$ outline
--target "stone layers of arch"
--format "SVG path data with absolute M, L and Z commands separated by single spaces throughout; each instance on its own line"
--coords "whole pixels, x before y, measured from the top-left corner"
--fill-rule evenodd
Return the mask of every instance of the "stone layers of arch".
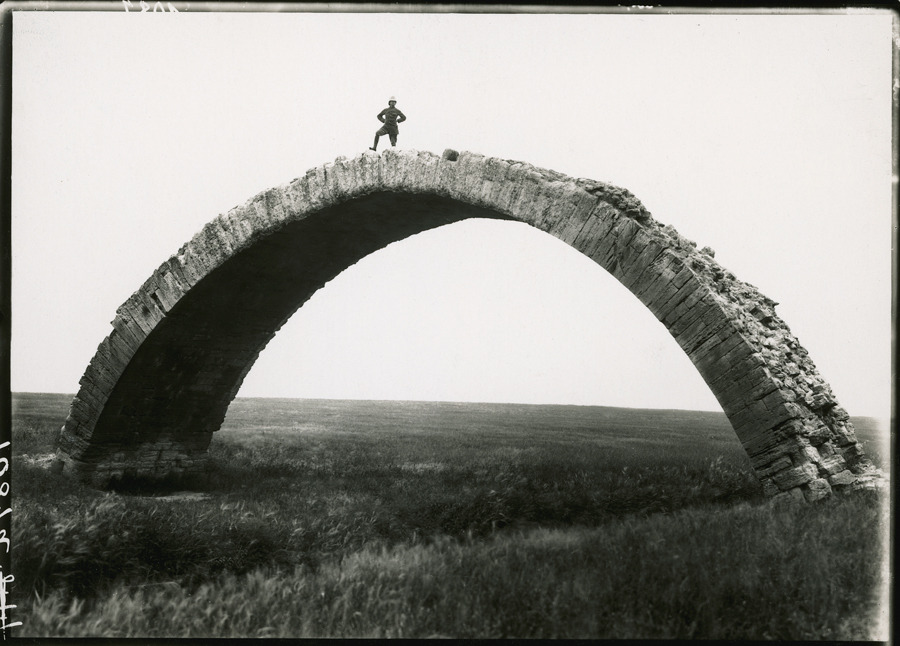
M 100 487 L 120 477 L 160 478 L 202 470 L 211 437 L 257 356 L 281 326 L 317 289 L 360 258 L 397 240 L 433 227 L 476 216 L 526 222 L 564 241 L 601 265 L 637 296 L 669 330 L 715 394 L 749 456 L 767 494 L 815 500 L 836 489 L 868 486 L 880 476 L 859 446 L 848 416 L 800 344 L 774 310 L 775 303 L 718 265 L 708 247 L 703 249 L 654 219 L 630 192 L 598 181 L 572 178 L 524 163 L 447 150 L 442 157 L 426 152 L 389 150 L 325 164 L 286 185 L 267 190 L 212 221 L 165 263 L 117 310 L 110 335 L 101 342 L 82 379 L 59 439 L 58 457 L 64 469 Z

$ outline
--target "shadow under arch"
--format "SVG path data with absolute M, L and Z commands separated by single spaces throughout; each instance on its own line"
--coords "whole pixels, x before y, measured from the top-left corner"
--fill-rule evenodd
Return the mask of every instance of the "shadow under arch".
M 370 253 L 416 233 L 471 217 L 525 222 L 564 241 L 602 266 L 647 306 L 681 346 L 717 398 L 749 456 L 767 494 L 815 500 L 840 489 L 869 486 L 879 475 L 857 442 L 852 425 L 808 355 L 773 309 L 776 304 L 717 264 L 712 254 L 655 220 L 630 192 L 605 183 L 570 177 L 524 163 L 447 150 L 441 157 L 427 152 L 389 150 L 325 163 L 286 185 L 267 190 L 212 221 L 165 263 L 118 309 L 110 335 L 101 342 L 82 379 L 59 437 L 57 456 L 64 470 L 99 487 L 127 478 L 160 479 L 202 471 L 213 432 L 221 426 L 228 407 L 263 348 L 287 320 L 324 284 Z

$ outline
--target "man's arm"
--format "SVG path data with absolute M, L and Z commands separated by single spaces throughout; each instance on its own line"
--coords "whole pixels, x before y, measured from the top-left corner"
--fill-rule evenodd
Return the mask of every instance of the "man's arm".
M 397 110 L 398 114 L 397 124 L 398 123 L 400 123 L 406 120 L 405 116 L 401 111 Z
M 385 116 L 384 116 L 387 110 L 388 109 L 383 109 L 377 116 L 378 120 L 383 123 L 385 122 Z

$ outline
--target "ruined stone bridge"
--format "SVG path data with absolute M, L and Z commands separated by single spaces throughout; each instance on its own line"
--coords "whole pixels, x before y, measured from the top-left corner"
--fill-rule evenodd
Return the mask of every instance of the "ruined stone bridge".
M 213 220 L 166 262 L 118 309 L 109 336 L 102 341 L 85 372 L 60 435 L 57 454 L 64 470 L 99 487 L 127 478 L 159 479 L 202 471 L 213 432 L 220 428 L 228 407 L 262 349 L 289 318 L 323 285 L 366 255 L 416 233 L 469 218 L 489 218 L 524 222 L 557 237 L 592 259 L 622 283 L 662 322 L 691 360 L 721 404 L 768 494 L 817 500 L 835 490 L 864 486 L 877 473 L 859 445 L 847 415 L 803 348 L 775 312 L 773 302 L 720 266 L 709 249 L 702 249 L 653 217 L 630 192 L 602 182 L 573 178 L 524 163 L 447 150 L 441 157 L 427 152 L 389 150 L 324 164 L 285 185 L 267 190 Z

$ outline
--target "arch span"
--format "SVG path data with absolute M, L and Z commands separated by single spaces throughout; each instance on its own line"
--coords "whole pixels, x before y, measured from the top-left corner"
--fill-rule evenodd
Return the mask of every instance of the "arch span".
M 776 304 L 720 266 L 708 248 L 703 249 L 657 221 L 630 192 L 599 181 L 572 178 L 524 163 L 447 150 L 441 157 L 427 152 L 389 150 L 325 164 L 285 185 L 268 190 L 213 220 L 166 262 L 118 309 L 109 336 L 102 341 L 85 372 L 60 435 L 58 453 L 64 469 L 100 487 L 122 477 L 160 478 L 202 470 L 213 432 L 219 429 L 227 408 L 262 349 L 286 321 L 319 288 L 353 263 L 390 243 L 431 228 L 472 217 L 519 220 L 555 236 L 596 261 L 636 295 L 668 329 L 716 395 L 768 493 L 815 500 L 837 489 L 866 485 L 878 474 L 859 446 L 848 417 L 802 347 L 773 309 Z

